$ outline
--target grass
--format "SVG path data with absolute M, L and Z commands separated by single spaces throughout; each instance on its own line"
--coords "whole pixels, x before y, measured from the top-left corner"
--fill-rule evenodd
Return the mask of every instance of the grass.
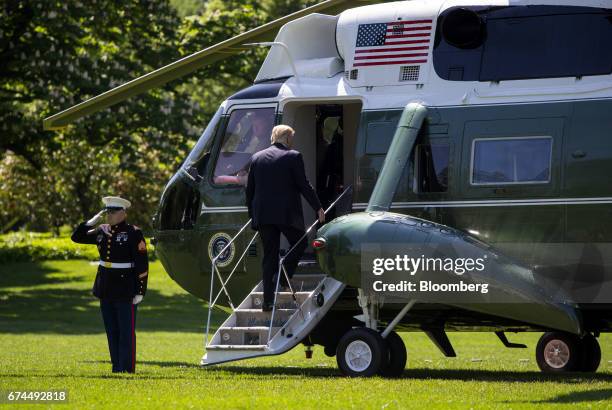
M 449 335 L 457 350 L 458 358 L 444 358 L 424 335 L 417 333 L 402 333 L 408 349 L 409 363 L 402 379 L 351 379 L 342 377 L 337 370 L 335 359 L 326 357 L 320 347 L 315 347 L 314 359 L 305 359 L 300 345 L 285 355 L 254 359 L 204 368 L 197 365 L 203 353 L 203 332 L 206 315 L 204 303 L 180 289 L 164 272 L 159 262 L 151 262 L 149 290 L 137 313 L 137 374 L 111 374 L 105 335 L 97 301 L 90 293 L 96 267 L 82 260 L 6 264 L 0 268 L 0 390 L 68 389 L 69 404 L 56 406 L 78 408 L 280 408 L 437 408 L 612 407 L 612 336 L 601 336 L 603 356 L 599 372 L 593 375 L 575 374 L 557 376 L 541 375 L 535 363 L 533 350 L 539 334 L 510 335 L 511 341 L 526 343 L 530 349 L 505 349 L 492 333 L 453 333 Z M 218 310 L 213 318 L 219 324 L 226 313 Z M 20 410 L 29 405 L 14 405 Z

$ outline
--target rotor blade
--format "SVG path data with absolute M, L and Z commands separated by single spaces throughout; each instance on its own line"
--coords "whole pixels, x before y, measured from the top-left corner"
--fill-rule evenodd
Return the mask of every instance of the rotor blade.
M 376 1 L 360 0 L 327 0 L 265 24 L 204 49 L 121 85 L 44 119 L 42 127 L 46 130 L 60 129 L 80 118 L 96 112 L 144 92 L 191 73 L 206 65 L 238 53 L 249 48 L 241 45 L 246 41 L 252 42 L 273 40 L 278 29 L 283 25 L 288 22 L 312 13 L 319 12 L 338 13 L 344 10 L 369 3 L 376 3 Z

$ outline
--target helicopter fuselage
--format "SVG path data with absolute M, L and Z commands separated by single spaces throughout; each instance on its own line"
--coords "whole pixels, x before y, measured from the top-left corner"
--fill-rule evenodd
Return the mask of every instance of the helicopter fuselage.
M 349 184 L 354 188 L 349 202 L 339 205 L 332 216 L 364 211 L 375 186 L 403 108 L 409 101 L 418 101 L 429 110 L 394 195 L 390 211 L 445 225 L 467 233 L 527 265 L 537 274 L 569 292 L 585 311 L 585 327 L 594 330 L 612 330 L 611 316 L 612 252 L 612 145 L 609 139 L 612 128 L 612 89 L 610 75 L 598 71 L 598 60 L 560 67 L 560 60 L 533 64 L 539 71 L 530 73 L 522 64 L 503 65 L 503 47 L 513 48 L 508 39 L 500 35 L 506 21 L 541 18 L 541 25 L 522 27 L 520 42 L 551 24 L 564 6 L 514 7 L 473 7 L 473 11 L 488 14 L 488 38 L 471 38 L 477 44 L 456 44 L 458 34 L 443 30 L 452 7 L 440 11 L 421 2 L 416 21 L 430 20 L 431 44 L 425 63 L 408 63 L 399 67 L 390 65 L 369 66 L 347 54 L 346 47 L 358 38 L 359 24 L 378 24 L 393 18 L 383 13 L 368 13 L 366 6 L 340 14 L 335 34 L 338 52 L 352 66 L 322 79 L 311 74 L 264 79 L 226 99 L 185 162 L 165 188 L 156 219 L 156 250 L 167 272 L 187 291 L 202 298 L 208 298 L 212 259 L 248 220 L 245 204 L 244 175 L 251 153 L 268 145 L 269 131 L 274 124 L 287 123 L 296 129 L 296 148 L 303 153 L 309 178 L 321 196 L 329 202 Z M 229 273 L 244 250 L 246 254 L 228 285 L 229 292 L 242 298 L 261 276 L 262 249 L 257 240 L 246 249 L 254 231 L 241 235 L 220 259 L 219 271 Z M 523 324 L 436 306 L 446 312 L 446 324 L 457 329 L 527 329 Z M 420 326 L 425 319 L 417 313 L 403 323 L 407 328 Z M 337 301 L 338 309 L 359 310 L 354 300 Z M 314 211 L 305 212 L 305 226 L 314 220 Z M 416 77 L 401 75 L 415 72 L 403 68 L 418 66 Z M 260 121 L 265 132 L 259 134 L 253 124 Z M 587 7 L 576 7 L 584 19 Z M 355 285 L 356 279 L 342 278 Z

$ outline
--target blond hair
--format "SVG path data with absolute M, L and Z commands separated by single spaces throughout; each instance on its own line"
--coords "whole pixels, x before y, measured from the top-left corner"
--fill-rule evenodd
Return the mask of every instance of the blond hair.
M 295 133 L 294 129 L 287 125 L 281 124 L 276 126 L 272 130 L 270 140 L 272 144 L 277 143 L 281 143 L 287 146 L 289 145 L 288 141 L 289 137 Z

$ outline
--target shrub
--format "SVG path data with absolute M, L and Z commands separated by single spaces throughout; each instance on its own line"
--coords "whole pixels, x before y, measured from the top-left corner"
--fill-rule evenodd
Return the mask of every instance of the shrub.
M 39 233 L 23 231 L 7 233 L 0 236 L 0 263 L 30 261 L 57 260 L 77 259 L 96 260 L 100 258 L 96 246 L 92 245 L 86 245 L 74 243 L 70 238 L 70 233 L 63 232 L 59 237 L 55 237 L 50 233 Z M 150 238 L 146 238 L 149 246 L 149 260 L 151 261 L 157 258 L 150 242 Z

